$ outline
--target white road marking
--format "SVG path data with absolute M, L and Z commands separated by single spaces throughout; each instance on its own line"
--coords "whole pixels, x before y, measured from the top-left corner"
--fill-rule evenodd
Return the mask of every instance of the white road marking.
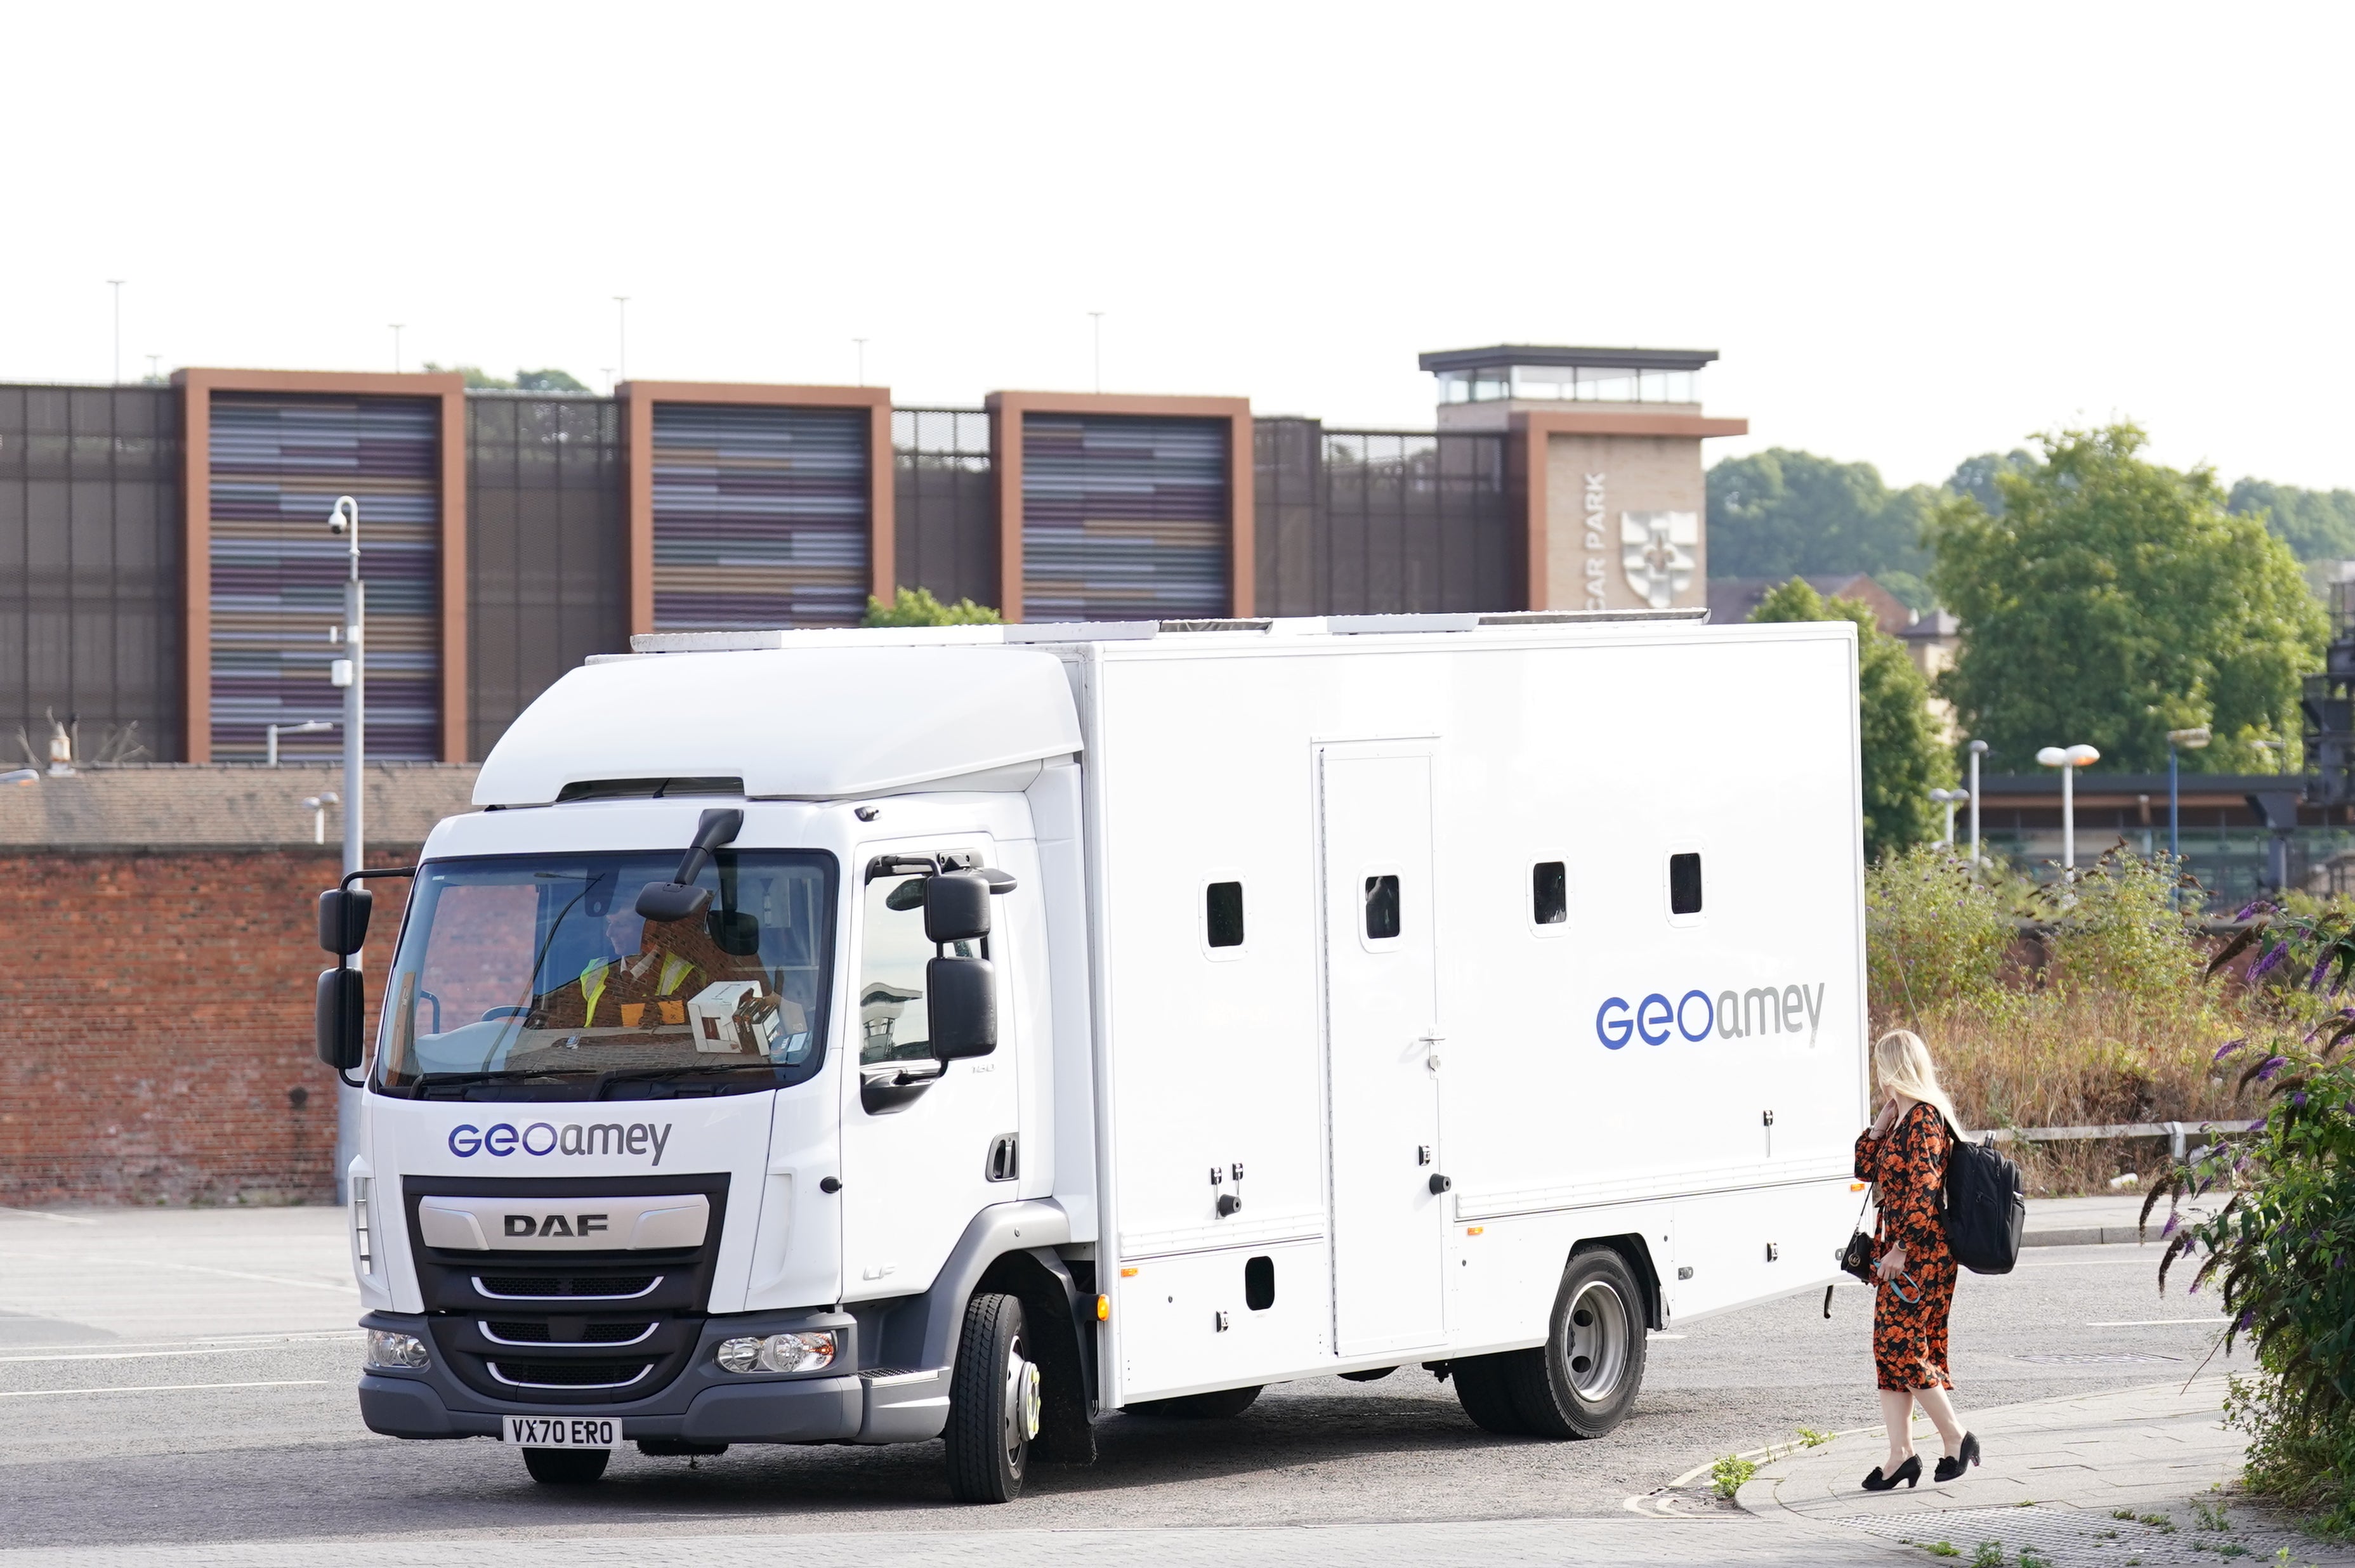
M 0 1206 L 0 1213 L 43 1220 L 53 1222 L 91 1226 L 98 1225 L 97 1220 L 4 1206 Z
M 159 1264 L 150 1264 L 142 1266 L 160 1266 L 186 1271 L 276 1285 L 345 1292 L 355 1295 L 358 1293 L 356 1282 L 325 1282 L 296 1279 L 197 1265 L 165 1262 Z
M 70 1353 L 67 1354 L 0 1356 L 0 1364 L 58 1362 L 149 1359 L 239 1353 L 245 1347 L 220 1347 L 215 1348 Z
M 0 1399 L 21 1397 L 64 1396 L 135 1392 L 171 1392 L 300 1386 L 326 1386 L 329 1380 L 285 1380 L 282 1381 L 226 1382 L 175 1385 L 148 1385 L 69 1389 L 0 1391 Z
M 2119 1320 L 2085 1323 L 2085 1327 L 2133 1327 L 2171 1325 L 2190 1325 L 2208 1327 L 2222 1327 L 2230 1320 L 2226 1317 L 2221 1315 L 2211 1317 L 2194 1319 L 2179 1318 L 2139 1320 Z

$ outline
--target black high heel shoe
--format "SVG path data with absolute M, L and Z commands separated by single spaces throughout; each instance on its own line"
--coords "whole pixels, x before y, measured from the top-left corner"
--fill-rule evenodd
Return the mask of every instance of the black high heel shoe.
M 1917 1483 L 1922 1474 L 1921 1457 L 1917 1454 L 1909 1456 L 1891 1473 L 1884 1477 L 1881 1467 L 1877 1467 L 1860 1483 L 1865 1490 L 1877 1492 L 1889 1490 L 1902 1483 L 1910 1488 Z
M 1934 1477 L 1935 1483 L 1945 1483 L 1962 1477 L 1969 1467 L 1980 1462 L 1980 1445 L 1975 1435 L 1966 1432 L 1955 1456 L 1939 1458 Z

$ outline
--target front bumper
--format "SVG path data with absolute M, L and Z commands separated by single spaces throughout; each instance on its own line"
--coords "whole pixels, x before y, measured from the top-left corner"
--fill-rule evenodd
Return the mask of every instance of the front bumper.
M 857 1360 L 857 1327 L 847 1314 L 802 1312 L 750 1314 L 706 1319 L 694 1354 L 671 1383 L 643 1399 L 594 1405 L 493 1401 L 456 1380 L 437 1348 L 432 1367 L 416 1372 L 368 1371 L 358 1381 L 359 1404 L 366 1425 L 382 1435 L 416 1440 L 501 1435 L 506 1414 L 618 1415 L 626 1438 L 672 1439 L 698 1443 L 920 1442 L 940 1435 L 947 1415 L 948 1370 L 836 1371 L 806 1376 L 740 1376 L 719 1370 L 712 1352 L 723 1339 L 816 1328 L 835 1329 L 847 1362 Z M 433 1345 L 432 1319 L 417 1315 L 370 1313 L 362 1327 L 416 1333 Z

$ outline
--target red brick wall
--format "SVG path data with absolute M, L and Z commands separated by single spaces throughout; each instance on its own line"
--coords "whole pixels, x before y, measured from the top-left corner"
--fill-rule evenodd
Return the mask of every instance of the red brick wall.
M 0 1204 L 332 1201 L 336 1079 L 315 1058 L 313 1017 L 315 974 L 333 961 L 316 945 L 315 895 L 339 875 L 337 853 L 265 850 L 171 854 L 34 854 L 0 857 Z M 380 880 L 368 955 L 371 1021 L 406 893 L 405 880 Z M 371 864 L 407 863 L 371 854 Z

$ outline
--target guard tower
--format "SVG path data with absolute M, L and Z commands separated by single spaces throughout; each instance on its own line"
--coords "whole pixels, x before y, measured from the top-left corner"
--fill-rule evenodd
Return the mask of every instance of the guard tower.
M 1700 606 L 1706 604 L 1705 491 L 1701 443 L 1707 437 L 1747 434 L 1747 420 L 1703 416 L 1699 377 L 1717 351 L 1501 345 L 1421 355 L 1420 367 L 1437 375 L 1439 430 L 1510 432 L 1515 488 L 1526 519 L 1528 606 L 1532 609 L 1584 610 Z

